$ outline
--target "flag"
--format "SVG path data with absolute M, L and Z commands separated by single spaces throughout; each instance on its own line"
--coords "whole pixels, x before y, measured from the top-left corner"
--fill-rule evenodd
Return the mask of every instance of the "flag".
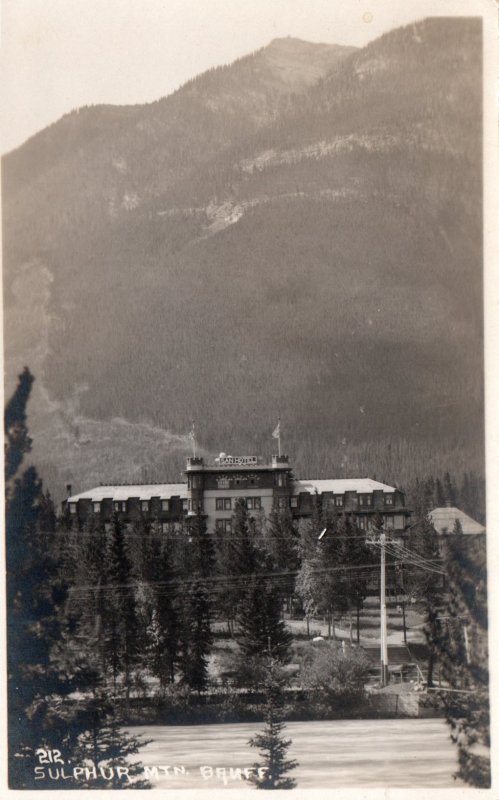
M 195 439 L 195 426 L 193 422 L 191 430 L 188 435 L 188 438 L 192 441 L 196 440 Z
M 280 438 L 280 419 L 275 429 L 272 434 L 272 437 L 278 439 Z

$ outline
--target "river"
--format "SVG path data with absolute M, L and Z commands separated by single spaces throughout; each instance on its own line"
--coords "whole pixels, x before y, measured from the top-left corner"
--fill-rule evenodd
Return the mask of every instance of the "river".
M 299 766 L 289 774 L 296 779 L 298 788 L 382 787 L 399 788 L 450 788 L 462 785 L 451 778 L 457 767 L 456 749 L 450 740 L 448 727 L 442 719 L 394 719 L 388 720 L 356 720 L 293 722 L 286 725 L 283 735 L 292 740 L 287 756 L 298 760 Z M 153 741 L 141 749 L 137 757 L 147 769 L 154 788 L 208 788 L 212 789 L 253 788 L 242 778 L 241 770 L 251 767 L 258 758 L 258 751 L 248 746 L 248 739 L 262 728 L 261 723 L 179 726 L 136 726 L 128 728 L 129 732 Z

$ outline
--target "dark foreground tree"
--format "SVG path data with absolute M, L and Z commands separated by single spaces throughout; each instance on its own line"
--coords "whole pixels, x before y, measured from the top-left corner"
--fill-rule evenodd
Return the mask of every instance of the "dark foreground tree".
M 92 711 L 92 690 L 99 682 L 99 676 L 89 664 L 85 654 L 68 645 L 71 632 L 66 613 L 68 593 L 71 588 L 64 576 L 59 544 L 54 531 L 44 528 L 54 518 L 47 499 L 43 496 L 41 482 L 33 466 L 20 473 L 22 457 L 29 449 L 30 441 L 26 426 L 26 404 L 33 379 L 26 370 L 21 376 L 15 402 L 8 403 L 6 415 L 6 519 L 8 720 L 8 752 L 9 786 L 13 789 L 81 788 L 80 779 L 71 775 L 63 780 L 52 780 L 43 764 L 51 763 L 44 751 L 58 751 L 65 764 L 77 764 L 82 744 L 88 736 L 104 736 L 106 730 L 114 725 L 112 759 L 125 758 L 139 746 L 120 731 L 112 710 L 103 704 L 97 716 Z M 53 762 L 53 772 L 60 768 Z
M 32 788 L 36 787 L 34 771 L 36 749 L 57 741 L 59 746 L 71 739 L 72 729 L 67 723 L 66 697 L 78 687 L 75 672 L 63 668 L 51 660 L 51 649 L 60 636 L 60 613 L 66 598 L 66 588 L 59 576 L 58 566 L 51 552 L 50 532 L 45 531 L 42 538 L 39 522 L 42 493 L 42 485 L 34 466 L 20 472 L 23 457 L 32 447 L 26 424 L 26 407 L 33 379 L 27 369 L 19 377 L 19 384 L 5 411 L 6 548 L 7 588 L 7 639 L 9 783 L 12 788 Z
M 254 763 L 255 772 L 249 780 L 259 789 L 293 789 L 297 782 L 286 774 L 298 766 L 298 761 L 287 759 L 287 752 L 292 740 L 282 738 L 282 733 L 285 726 L 284 717 L 284 679 L 278 663 L 275 659 L 269 658 L 267 675 L 264 683 L 265 703 L 265 726 L 262 732 L 252 737 L 249 741 L 250 746 L 258 749 L 262 757 L 262 763 Z
M 72 765 L 85 765 L 77 776 L 77 789 L 139 789 L 150 788 L 150 782 L 142 777 L 143 771 L 141 762 L 130 762 L 130 756 L 137 754 L 140 748 L 152 740 L 143 740 L 127 733 L 122 730 L 123 722 L 106 693 L 98 689 L 86 703 L 82 716 L 85 726 L 85 732 L 80 737 L 72 758 Z
M 450 534 L 444 537 L 444 559 L 448 580 L 447 603 L 444 612 L 438 649 L 444 677 L 453 691 L 443 693 L 447 721 L 451 728 L 451 736 L 458 749 L 459 768 L 455 776 L 473 786 L 483 788 L 490 787 L 491 776 L 490 763 L 489 674 L 488 670 L 486 549 L 484 537 Z

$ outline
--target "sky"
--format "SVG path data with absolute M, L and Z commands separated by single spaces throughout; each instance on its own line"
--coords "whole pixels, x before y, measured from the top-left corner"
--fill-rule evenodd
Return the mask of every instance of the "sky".
M 291 36 L 311 41 L 362 46 L 386 31 L 426 16 L 469 15 L 483 12 L 487 0 L 310 0 L 1 0 L 0 87 L 0 151 L 4 153 L 18 146 L 32 135 L 74 108 L 99 103 L 130 104 L 149 102 L 169 94 L 190 78 L 213 66 L 228 63 L 269 43 L 273 38 Z

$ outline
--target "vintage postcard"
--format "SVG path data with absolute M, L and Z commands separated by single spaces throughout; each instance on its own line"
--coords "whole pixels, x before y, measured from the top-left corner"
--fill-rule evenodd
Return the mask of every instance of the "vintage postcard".
M 491 794 L 498 778 L 491 757 L 493 581 L 497 436 L 493 410 L 497 391 L 496 173 L 496 8 L 486 0 L 377 0 L 344 4 L 333 0 L 216 0 L 2 0 L 0 116 L 5 407 L 5 605 L 3 793 L 162 790 L 173 796 L 288 789 L 299 796 L 396 796 L 409 790 L 429 796 Z

